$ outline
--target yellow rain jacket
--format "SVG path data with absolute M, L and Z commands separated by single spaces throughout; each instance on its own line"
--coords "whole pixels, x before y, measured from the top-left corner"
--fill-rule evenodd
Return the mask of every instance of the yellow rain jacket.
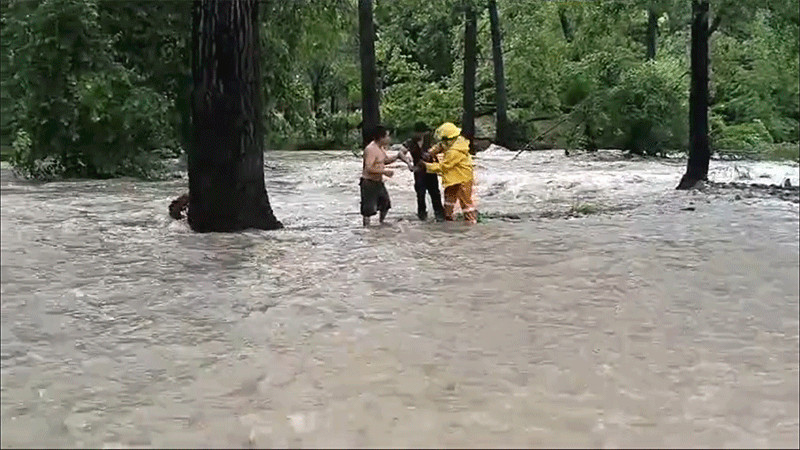
M 446 149 L 443 158 L 440 156 L 440 163 L 424 163 L 428 173 L 435 173 L 441 175 L 443 188 L 473 180 L 473 167 L 471 155 L 469 153 L 469 141 L 462 136 L 458 136 L 449 148 Z

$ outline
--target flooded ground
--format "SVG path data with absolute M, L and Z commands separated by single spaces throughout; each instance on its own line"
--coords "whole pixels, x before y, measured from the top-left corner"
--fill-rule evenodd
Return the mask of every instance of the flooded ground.
M 166 215 L 169 202 L 186 189 L 186 180 L 150 183 L 129 180 L 26 183 L 2 171 L 2 430 L 1 447 L 248 447 L 252 446 L 397 447 L 554 447 L 785 447 L 798 445 L 799 212 L 797 203 L 735 191 L 711 194 L 673 190 L 685 168 L 682 161 L 624 160 L 613 153 L 565 158 L 562 152 L 530 152 L 511 162 L 512 152 L 491 149 L 477 157 L 479 205 L 487 220 L 476 226 L 416 222 L 411 173 L 401 172 L 387 184 L 393 201 L 390 226 L 365 230 L 359 227 L 357 182 L 361 161 L 346 153 L 268 153 L 266 177 L 275 212 L 288 228 L 279 232 L 199 235 Z M 798 165 L 712 161 L 711 180 L 798 184 Z M 592 213 L 568 219 L 576 211 Z

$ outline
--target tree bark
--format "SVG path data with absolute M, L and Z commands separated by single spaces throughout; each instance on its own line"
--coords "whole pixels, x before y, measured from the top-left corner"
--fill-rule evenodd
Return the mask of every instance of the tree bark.
M 475 86 L 477 63 L 477 16 L 474 8 L 469 0 L 464 3 L 465 11 L 465 37 L 463 87 L 463 97 L 462 134 L 470 139 L 474 137 L 475 131 Z
M 362 133 L 363 145 L 366 146 L 371 140 L 371 135 L 376 126 L 380 123 L 380 118 L 375 53 L 374 47 L 375 35 L 372 4 L 372 0 L 359 0 L 358 6 L 359 10 L 359 26 L 361 73 L 362 111 Z
M 571 43 L 574 37 L 574 32 L 572 28 L 572 25 L 568 17 L 564 8 L 559 8 L 559 17 L 562 30 L 566 42 Z
M 710 37 L 719 27 L 721 23 L 721 16 L 717 13 L 711 24 L 709 28 L 709 32 L 708 33 Z
M 320 109 L 320 104 L 322 100 L 322 96 L 321 87 L 319 83 L 312 83 L 312 112 L 315 118 L 319 117 Z
M 708 0 L 692 0 L 692 10 L 693 14 L 691 36 L 691 80 L 690 103 L 690 149 L 687 170 L 676 189 L 689 189 L 695 186 L 698 182 L 707 180 L 710 156 L 708 129 L 709 75 L 709 57 L 708 53 L 709 45 L 709 5 Z
M 496 0 L 489 0 L 489 8 L 492 42 L 493 60 L 495 81 L 496 119 L 496 139 L 499 144 L 508 147 L 511 143 L 511 130 L 507 115 L 507 96 L 504 75 L 504 67 L 501 35 Z
M 647 41 L 647 60 L 654 60 L 656 56 L 657 46 L 658 24 L 658 18 L 653 8 L 648 8 L 648 18 Z
M 250 228 L 277 229 L 283 227 L 272 211 L 265 186 L 263 156 L 262 91 L 261 87 L 257 0 L 194 0 L 192 14 L 192 71 L 194 88 L 192 95 L 192 143 L 188 157 L 189 183 L 189 200 L 188 221 L 193 230 L 199 232 L 232 232 Z

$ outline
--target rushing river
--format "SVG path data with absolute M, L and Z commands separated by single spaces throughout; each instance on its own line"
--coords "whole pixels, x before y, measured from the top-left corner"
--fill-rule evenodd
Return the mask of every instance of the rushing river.
M 266 153 L 266 180 L 275 212 L 288 228 L 282 231 L 199 235 L 166 215 L 169 201 L 186 190 L 186 179 L 157 182 L 126 180 L 28 183 L 2 170 L 2 447 L 94 447 L 403 446 L 782 447 L 798 445 L 799 212 L 797 203 L 734 191 L 713 194 L 674 191 L 685 163 L 623 159 L 611 154 L 565 157 L 562 152 L 527 153 L 512 162 L 510 152 L 492 149 L 476 158 L 479 208 L 486 218 L 478 224 L 417 222 L 411 173 L 401 171 L 387 184 L 394 205 L 388 226 L 362 229 L 358 212 L 359 160 L 344 152 Z M 798 184 L 798 165 L 713 161 L 711 179 Z M 570 217 L 573 209 L 592 213 Z

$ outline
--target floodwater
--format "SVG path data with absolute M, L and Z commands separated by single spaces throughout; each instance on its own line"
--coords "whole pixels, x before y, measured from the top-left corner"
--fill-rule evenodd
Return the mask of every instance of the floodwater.
M 476 158 L 479 206 L 486 219 L 477 224 L 417 222 L 411 173 L 401 171 L 387 184 L 394 205 L 388 226 L 361 229 L 358 208 L 360 161 L 347 152 L 266 153 L 266 176 L 271 201 L 285 231 L 196 235 L 166 214 L 169 201 L 186 190 L 186 179 L 150 183 L 128 180 L 27 183 L 2 170 L 2 430 L 1 447 L 422 447 L 554 447 L 785 447 L 798 445 L 799 211 L 796 203 L 734 191 L 713 194 L 674 191 L 685 163 L 622 159 L 611 153 L 566 158 L 561 152 L 525 153 L 513 162 L 509 151 L 492 149 Z M 711 179 L 798 184 L 798 165 L 713 161 Z M 591 213 L 569 217 L 573 209 Z

